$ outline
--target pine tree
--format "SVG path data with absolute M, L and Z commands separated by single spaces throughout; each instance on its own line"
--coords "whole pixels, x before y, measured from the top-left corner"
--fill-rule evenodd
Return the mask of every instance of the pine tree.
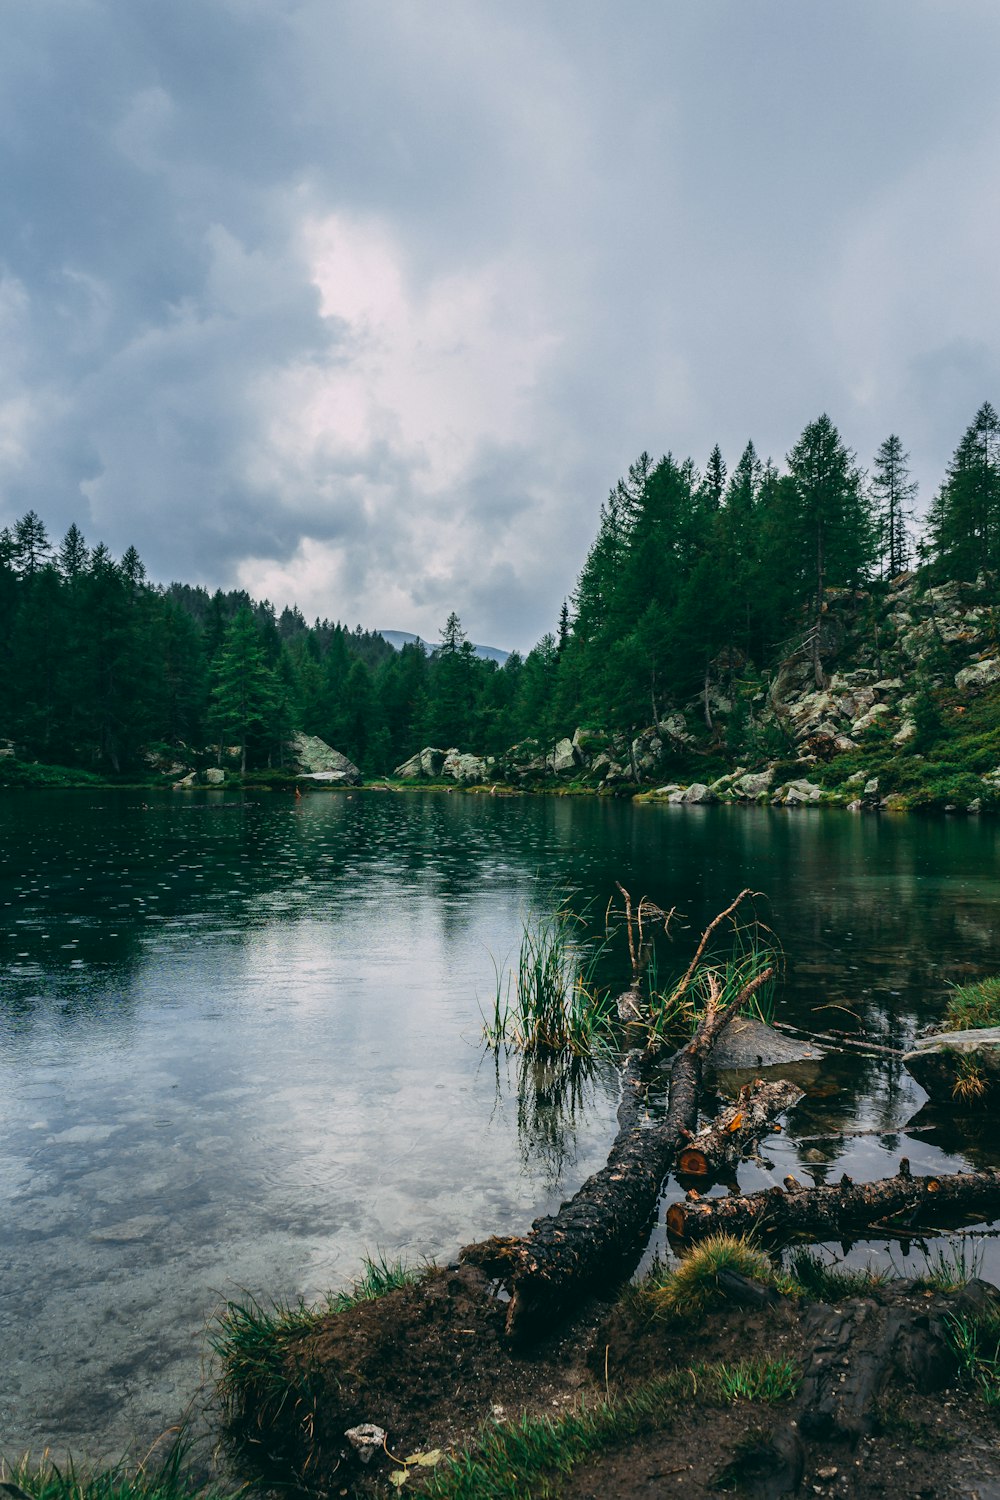
M 46 562 L 50 554 L 49 543 L 46 528 L 35 511 L 31 510 L 15 523 L 13 560 L 15 568 L 23 578 L 31 578 Z
M 79 579 L 86 571 L 89 560 L 89 552 L 82 534 L 74 521 L 69 527 L 59 550 L 57 561 L 63 576 L 72 583 Z
M 980 408 L 953 456 L 946 478 L 928 514 L 928 529 L 937 570 L 942 576 L 973 579 L 982 571 L 1000 567 L 1000 419 L 988 401 Z
M 880 446 L 875 456 L 873 473 L 870 482 L 878 534 L 878 557 L 885 576 L 892 578 L 903 572 L 908 565 L 910 554 L 910 537 L 907 522 L 912 519 L 914 499 L 918 489 L 917 483 L 911 480 L 908 464 L 909 454 L 904 452 L 900 438 L 891 433 Z
M 820 657 L 819 626 L 824 604 L 826 586 L 857 586 L 865 576 L 874 554 L 874 537 L 869 505 L 853 455 L 846 447 L 830 418 L 825 413 L 807 426 L 787 458 L 794 509 L 788 518 L 790 534 L 785 540 L 791 557 L 798 556 L 803 581 L 811 575 L 814 606 L 812 630 L 812 654 L 817 687 L 824 683 Z
M 716 443 L 710 454 L 701 488 L 705 503 L 711 512 L 717 511 L 721 505 L 726 488 L 727 470 L 720 448 Z
M 266 734 L 275 714 L 277 695 L 273 674 L 267 663 L 261 636 L 250 609 L 243 605 L 227 629 L 213 667 L 212 714 L 219 740 L 219 760 L 225 743 L 235 743 L 239 746 L 242 772 L 246 772 L 249 740 Z

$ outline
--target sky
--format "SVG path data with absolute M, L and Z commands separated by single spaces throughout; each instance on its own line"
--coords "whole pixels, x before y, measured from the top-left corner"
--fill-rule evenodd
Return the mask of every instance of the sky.
M 978 405 L 1000 401 L 1000 191 L 1000 9 L 995 0 L 601 0 L 0 0 L 0 527 L 33 507 L 57 541 L 71 522 L 118 554 L 135 544 L 153 579 L 238 588 L 315 616 L 437 637 L 452 609 L 475 641 L 524 651 L 555 624 L 596 531 L 602 500 L 641 450 L 704 461 L 716 442 L 732 468 L 748 439 L 780 463 L 808 421 L 827 410 L 864 468 L 890 431 L 903 438 L 926 507 Z

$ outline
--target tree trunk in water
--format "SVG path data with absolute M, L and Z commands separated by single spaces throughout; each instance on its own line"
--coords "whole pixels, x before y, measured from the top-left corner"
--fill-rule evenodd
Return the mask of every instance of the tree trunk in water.
M 582 1296 L 597 1280 L 617 1274 L 642 1242 L 664 1178 L 697 1125 L 697 1109 L 704 1059 L 725 1025 L 773 974 L 769 967 L 747 984 L 727 1007 L 711 1003 L 691 1042 L 676 1055 L 670 1069 L 667 1113 L 660 1123 L 649 1127 L 644 1121 L 644 1089 L 655 1060 L 646 1051 L 629 1052 L 624 1066 L 622 1100 L 618 1112 L 619 1130 L 604 1168 L 594 1174 L 557 1214 L 536 1220 L 529 1235 L 520 1240 L 493 1240 L 464 1248 L 461 1258 L 484 1266 L 502 1279 L 512 1291 L 505 1330 L 511 1339 L 528 1338 L 568 1303 Z
M 750 1145 L 771 1128 L 774 1118 L 793 1107 L 803 1096 L 803 1090 L 787 1080 L 768 1082 L 757 1081 L 744 1085 L 737 1100 L 700 1131 L 681 1149 L 677 1161 L 677 1172 L 686 1176 L 704 1177 L 707 1181 L 732 1172 Z
M 856 1185 L 845 1175 L 839 1184 L 805 1187 L 788 1177 L 783 1186 L 747 1195 L 702 1199 L 695 1193 L 668 1208 L 667 1229 L 674 1238 L 689 1244 L 714 1234 L 766 1236 L 770 1241 L 841 1239 L 863 1229 L 906 1213 L 911 1221 L 956 1214 L 984 1218 L 1000 1210 L 1000 1171 L 994 1169 L 936 1177 L 913 1177 L 904 1157 L 896 1177 Z

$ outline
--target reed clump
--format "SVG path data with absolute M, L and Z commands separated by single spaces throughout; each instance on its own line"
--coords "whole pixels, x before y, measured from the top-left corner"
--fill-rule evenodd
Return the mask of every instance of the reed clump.
M 515 972 L 494 963 L 496 983 L 491 1016 L 484 1017 L 484 1037 L 490 1046 L 510 1045 L 528 1055 L 568 1053 L 588 1057 L 614 1045 L 614 1010 L 606 989 L 597 985 L 596 970 L 606 945 L 585 937 L 586 915 L 575 914 L 565 902 L 551 912 L 533 911 L 523 925 Z

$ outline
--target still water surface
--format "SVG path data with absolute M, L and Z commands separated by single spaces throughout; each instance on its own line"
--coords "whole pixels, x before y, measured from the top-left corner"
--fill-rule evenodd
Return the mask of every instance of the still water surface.
M 692 935 L 745 884 L 762 891 L 790 962 L 779 1013 L 819 1028 L 847 1023 L 841 1005 L 895 1046 L 940 1016 L 948 983 L 1000 970 L 998 824 L 992 821 L 855 818 L 840 812 L 638 807 L 609 801 L 363 793 L 261 798 L 75 792 L 0 797 L 0 1350 L 0 1452 L 52 1449 L 113 1457 L 177 1420 L 206 1375 L 206 1324 L 221 1301 L 245 1288 L 267 1297 L 313 1296 L 351 1280 L 364 1253 L 448 1259 L 462 1242 L 524 1228 L 536 1214 L 553 1210 L 606 1156 L 617 1100 L 614 1070 L 599 1070 L 571 1108 L 482 1052 L 480 1006 L 490 1005 L 496 961 L 513 954 L 527 908 L 572 889 L 602 912 L 617 880 L 685 913 L 689 927 L 667 960 L 683 961 Z M 743 1169 L 747 1189 L 795 1175 L 884 1175 L 905 1151 L 916 1171 L 1000 1161 L 1000 1143 L 965 1130 L 903 1129 L 924 1100 L 921 1089 L 894 1063 L 835 1056 L 762 1164 Z M 980 1241 L 986 1273 L 1000 1280 L 1000 1260 L 989 1237 Z M 920 1246 L 891 1248 L 898 1268 L 922 1263 Z

